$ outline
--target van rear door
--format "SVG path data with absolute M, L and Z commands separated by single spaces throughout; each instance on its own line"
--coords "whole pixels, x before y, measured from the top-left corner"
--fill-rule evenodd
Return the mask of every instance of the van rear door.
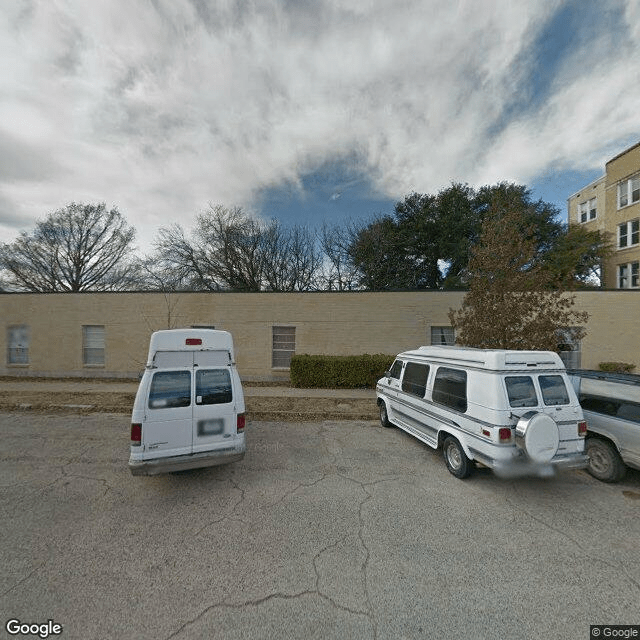
M 178 370 L 167 370 L 155 371 L 150 380 L 149 391 L 146 401 L 144 427 L 143 426 L 144 441 L 143 459 L 183 455 L 191 453 L 192 447 L 192 368 L 185 368 Z
M 231 374 L 229 353 L 225 351 L 202 351 L 193 353 L 195 377 L 195 401 L 193 409 L 193 452 L 196 453 L 214 448 L 224 448 L 226 444 L 233 446 L 233 437 L 236 433 L 236 401 Z

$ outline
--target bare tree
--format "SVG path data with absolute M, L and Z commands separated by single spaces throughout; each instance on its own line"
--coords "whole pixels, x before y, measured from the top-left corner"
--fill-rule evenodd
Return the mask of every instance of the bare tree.
M 296 226 L 285 228 L 277 221 L 273 220 L 264 230 L 263 235 L 264 276 L 266 289 L 273 291 L 308 291 L 317 289 L 318 285 L 317 278 L 322 259 L 321 253 L 317 247 L 314 235 L 306 227 Z
M 588 320 L 588 314 L 572 310 L 576 297 L 566 293 L 561 286 L 567 281 L 567 274 L 554 273 L 536 259 L 536 244 L 532 227 L 527 225 L 516 204 L 508 199 L 504 201 L 493 201 L 491 214 L 484 220 L 480 243 L 473 248 L 467 275 L 469 286 L 460 310 L 450 312 L 449 317 L 456 332 L 457 342 L 464 345 L 484 348 L 560 350 L 562 342 L 581 339 L 586 334 L 582 327 Z
M 350 249 L 353 245 L 362 228 L 353 223 L 345 226 L 337 225 L 329 225 L 325 223 L 320 231 L 319 242 L 324 255 L 321 279 L 323 289 L 331 291 L 333 290 L 342 291 L 359 289 L 358 281 L 359 273 L 351 256 Z
M 22 232 L 14 242 L 0 245 L 0 267 L 4 272 L 4 279 L 7 287 L 13 290 L 41 292 L 125 290 L 137 286 L 139 273 L 137 263 L 130 258 L 135 232 L 116 208 L 107 211 L 105 204 L 90 204 L 72 203 L 38 222 L 32 232 Z
M 239 207 L 227 208 L 217 204 L 197 217 L 194 231 L 188 237 L 180 225 L 160 229 L 156 240 L 155 269 L 165 283 L 170 282 L 177 288 L 216 291 L 224 290 L 241 291 L 300 291 L 314 289 L 317 270 L 321 260 L 313 237 L 307 229 L 302 227 L 284 228 L 276 219 L 266 224 L 252 218 Z

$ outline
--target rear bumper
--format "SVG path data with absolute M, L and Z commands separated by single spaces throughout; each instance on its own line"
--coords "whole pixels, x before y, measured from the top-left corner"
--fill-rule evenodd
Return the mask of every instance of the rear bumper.
M 242 460 L 245 454 L 245 448 L 234 448 L 210 451 L 193 454 L 145 460 L 129 460 L 129 468 L 133 476 L 149 475 L 155 475 L 172 472 L 200 468 L 229 464 Z

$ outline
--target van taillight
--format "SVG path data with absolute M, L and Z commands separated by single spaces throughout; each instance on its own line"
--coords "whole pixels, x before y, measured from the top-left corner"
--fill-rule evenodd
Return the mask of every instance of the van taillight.
M 510 428 L 500 428 L 499 431 L 499 440 L 501 443 L 510 441 L 511 440 L 512 432 Z
M 135 446 L 139 446 L 141 444 L 141 440 L 142 424 L 138 423 L 131 423 L 131 444 Z
M 237 432 L 239 433 L 243 432 L 243 431 L 245 427 L 246 418 L 245 420 L 245 415 L 244 413 L 242 414 L 238 414 L 237 417 Z
M 585 421 L 582 421 L 578 422 L 578 435 L 582 437 L 585 437 L 587 432 L 587 422 Z

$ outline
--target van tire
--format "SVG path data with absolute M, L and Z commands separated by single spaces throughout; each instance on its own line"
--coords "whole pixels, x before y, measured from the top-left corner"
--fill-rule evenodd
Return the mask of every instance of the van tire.
M 591 436 L 587 438 L 585 448 L 586 452 L 589 457 L 587 471 L 594 477 L 602 482 L 613 483 L 620 481 L 626 475 L 626 467 L 614 445 L 605 439 Z
M 474 466 L 473 461 L 469 459 L 458 441 L 454 437 L 450 436 L 444 440 L 443 447 L 443 455 L 449 472 L 459 479 L 463 479 L 469 477 L 473 471 Z
M 388 414 L 385 402 L 383 400 L 379 405 L 380 419 L 381 425 L 386 428 L 392 428 L 394 425 L 390 422 L 388 418 Z

